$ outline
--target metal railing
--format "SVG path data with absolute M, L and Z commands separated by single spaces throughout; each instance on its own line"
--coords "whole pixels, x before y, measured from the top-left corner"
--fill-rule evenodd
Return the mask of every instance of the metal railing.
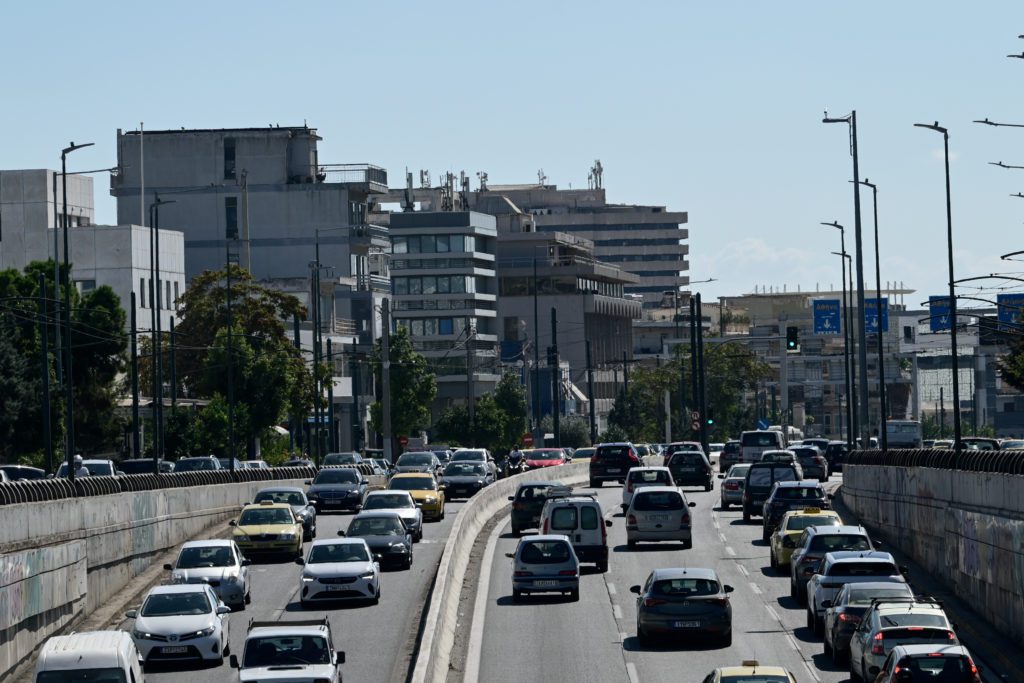
M 372 183 L 382 185 L 386 187 L 388 182 L 386 169 L 372 164 L 364 163 L 345 163 L 341 164 L 320 164 L 320 173 L 329 174 L 334 182 L 353 183 Z
M 1024 450 L 963 450 L 958 453 L 951 449 L 889 449 L 885 452 L 879 449 L 853 450 L 847 457 L 844 465 L 854 465 L 908 467 L 923 467 L 952 470 L 1020 475 L 1024 475 Z

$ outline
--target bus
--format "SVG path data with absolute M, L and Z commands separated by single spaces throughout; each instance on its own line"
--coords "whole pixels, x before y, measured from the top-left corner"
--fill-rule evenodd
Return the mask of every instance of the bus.
M 886 428 L 887 444 L 889 448 L 922 448 L 922 443 L 923 435 L 921 422 L 914 420 L 886 420 Z

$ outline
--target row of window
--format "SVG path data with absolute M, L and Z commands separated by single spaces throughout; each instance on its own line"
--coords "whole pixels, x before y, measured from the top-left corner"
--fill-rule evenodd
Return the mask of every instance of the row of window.
M 394 295 L 416 294 L 476 293 L 476 284 L 474 276 L 426 276 L 392 277 L 392 287 Z
M 392 254 L 419 253 L 476 252 L 476 237 L 469 235 L 423 235 L 421 236 L 396 237 L 392 238 Z
M 673 230 L 681 230 L 681 225 L 677 223 L 643 223 L 639 224 L 598 224 L 548 225 L 538 226 L 538 230 L 545 232 L 601 232 L 634 231 Z
M 637 262 L 666 261 L 684 261 L 686 256 L 676 253 L 667 253 L 663 254 L 620 254 L 602 255 L 599 260 L 610 263 Z
M 465 317 L 427 318 L 418 319 L 396 318 L 396 325 L 406 327 L 414 337 L 420 336 L 457 335 L 461 334 L 465 331 L 466 321 Z
M 593 240 L 596 247 L 616 247 L 639 246 L 678 246 L 680 243 L 680 239 L 676 238 L 625 239 L 622 238 L 618 239 L 613 239 Z
M 393 302 L 393 309 L 397 311 L 406 310 L 456 310 L 470 308 L 489 310 L 496 310 L 494 301 L 473 301 L 460 299 L 444 300 L 429 300 L 397 300 Z
M 623 297 L 623 286 L 619 284 L 586 278 L 567 276 L 541 277 L 537 278 L 527 277 L 500 277 L 500 295 L 505 296 L 526 296 L 533 295 L 535 282 L 538 295 L 578 294 L 598 294 L 613 297 Z
M 476 265 L 473 259 L 467 258 L 458 259 L 450 258 L 440 258 L 436 259 L 398 259 L 391 261 L 391 270 L 422 269 L 470 268 L 478 265 L 482 268 L 493 269 L 493 264 L 485 262 Z
M 168 310 L 174 310 L 174 304 L 179 296 L 179 282 L 173 281 L 173 299 L 171 295 L 172 289 L 172 282 L 169 280 L 163 280 L 165 295 L 161 297 L 159 292 L 157 292 L 157 304 L 159 309 Z M 154 293 L 153 288 L 153 280 L 146 278 L 140 278 L 139 283 L 139 295 L 141 308 L 151 308 L 150 302 L 152 301 Z

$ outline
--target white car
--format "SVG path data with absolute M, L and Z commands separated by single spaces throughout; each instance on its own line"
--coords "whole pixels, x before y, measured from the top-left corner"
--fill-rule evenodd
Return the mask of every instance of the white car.
M 826 554 L 817 573 L 812 576 L 806 585 L 807 625 L 817 637 L 823 635 L 824 620 L 826 608 L 823 603 L 827 601 L 832 603 L 844 585 L 852 583 L 879 582 L 905 583 L 905 568 L 897 566 L 891 553 L 876 551 L 837 551 Z
M 368 600 L 375 604 L 379 601 L 381 592 L 379 564 L 373 560 L 373 556 L 365 540 L 361 538 L 320 539 L 313 543 L 306 558 L 299 558 L 294 561 L 302 567 L 300 600 L 303 607 L 308 608 L 316 601 L 349 600 Z
M 275 681 L 330 683 L 341 683 L 340 665 L 345 662 L 345 653 L 335 649 L 329 621 L 326 616 L 316 620 L 282 620 L 250 622 L 241 662 L 235 654 L 230 655 L 230 667 L 239 670 L 238 679 L 241 683 L 251 683 Z
M 207 662 L 221 662 L 229 645 L 229 623 L 226 617 L 231 610 L 217 597 L 212 588 L 205 584 L 180 584 L 157 586 L 150 590 L 140 608 L 126 612 L 125 616 L 134 620 L 131 635 L 144 662 L 192 660 L 198 659 Z
M 629 506 L 635 491 L 644 486 L 674 486 L 674 481 L 670 471 L 667 467 L 657 466 L 633 467 L 628 471 L 625 483 L 623 487 L 621 508 L 624 514 Z
M 212 587 L 216 595 L 226 604 L 238 611 L 244 610 L 246 604 L 251 602 L 250 586 L 248 581 L 250 560 L 244 557 L 236 544 L 232 540 L 218 539 L 186 542 L 182 547 L 174 564 L 165 564 L 164 569 L 170 571 L 170 584 L 206 584 Z
M 423 518 L 422 511 L 417 505 L 409 492 L 389 489 L 369 492 L 364 499 L 362 511 L 385 511 L 398 513 L 413 536 L 414 543 L 423 539 Z

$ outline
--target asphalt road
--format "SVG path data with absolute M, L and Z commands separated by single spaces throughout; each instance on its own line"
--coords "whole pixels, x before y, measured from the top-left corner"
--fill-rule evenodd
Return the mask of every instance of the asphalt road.
M 598 490 L 599 500 L 614 525 L 609 529 L 610 569 L 604 576 L 584 566 L 579 603 L 568 602 L 558 596 L 529 598 L 520 605 L 511 601 L 511 561 L 504 556 L 515 549 L 517 542 L 503 521 L 489 570 L 484 628 L 474 622 L 473 630 L 480 633 L 479 681 L 508 679 L 566 681 L 591 680 L 643 681 L 700 681 L 715 667 L 736 664 L 747 658 L 784 666 L 800 681 L 834 683 L 848 680 L 848 674 L 823 656 L 821 642 L 805 627 L 805 612 L 789 597 L 788 578 L 774 575 L 770 568 L 768 546 L 761 541 L 760 523 L 744 524 L 739 510 L 719 511 L 718 479 L 711 493 L 695 488 L 684 488 L 688 499 L 694 502 L 694 546 L 689 551 L 676 544 L 641 544 L 632 550 L 626 547 L 624 519 L 619 511 L 622 487 L 609 484 Z M 733 644 L 726 649 L 712 642 L 687 642 L 641 647 L 635 638 L 636 600 L 628 587 L 643 583 L 651 569 L 677 566 L 710 567 L 718 573 L 723 582 L 733 586 Z
M 231 652 L 241 656 L 249 620 L 280 620 L 329 617 L 336 647 L 346 652 L 346 662 L 341 669 L 344 679 L 350 681 L 389 683 L 406 680 L 411 649 L 422 611 L 422 604 L 431 583 L 453 521 L 464 502 L 447 502 L 445 520 L 425 523 L 423 540 L 414 546 L 414 563 L 411 570 L 385 570 L 382 575 L 382 596 L 379 605 L 342 605 L 305 611 L 299 604 L 298 596 L 301 568 L 290 561 L 256 563 L 251 566 L 252 602 L 245 611 L 229 615 Z M 226 660 L 218 667 L 176 664 L 172 667 L 147 667 L 146 680 L 154 682 L 222 683 L 237 679 L 237 673 L 229 668 Z M 318 516 L 318 539 L 334 537 L 339 529 L 347 528 L 353 513 L 331 512 Z

